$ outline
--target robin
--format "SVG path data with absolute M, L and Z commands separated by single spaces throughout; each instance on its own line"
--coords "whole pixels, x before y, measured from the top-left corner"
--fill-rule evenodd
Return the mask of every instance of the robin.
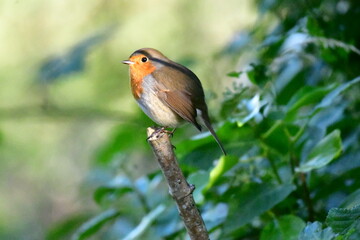
M 186 121 L 193 124 L 201 132 L 201 126 L 198 122 L 197 116 L 199 115 L 203 122 L 217 142 L 224 155 L 227 155 L 224 148 L 212 127 L 208 113 L 208 109 L 205 101 L 204 92 L 200 81 L 196 75 L 190 70 L 184 66 L 169 59 L 159 51 L 151 48 L 143 48 L 135 51 L 128 59 L 122 62 L 130 66 L 130 78 L 132 94 L 143 111 L 155 122 L 161 126 L 163 131 L 168 127 L 175 128 L 172 132 Z

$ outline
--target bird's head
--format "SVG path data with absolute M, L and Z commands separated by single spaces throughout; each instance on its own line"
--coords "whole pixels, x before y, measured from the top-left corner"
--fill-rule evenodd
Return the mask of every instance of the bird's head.
M 155 49 L 149 48 L 143 48 L 138 50 L 137 50 L 133 53 L 130 56 L 128 60 L 125 60 L 121 62 L 128 65 L 129 65 L 131 73 L 137 76 L 145 76 L 152 73 L 155 70 L 160 67 L 162 67 L 163 63 L 169 62 L 170 60 L 166 57 L 159 51 Z

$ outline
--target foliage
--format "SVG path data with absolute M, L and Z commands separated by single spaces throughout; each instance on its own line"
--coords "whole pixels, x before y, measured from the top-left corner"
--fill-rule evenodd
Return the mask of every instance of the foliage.
M 330 240 L 335 239 L 335 235 L 332 230 L 332 229 L 328 227 L 329 228 L 322 229 L 322 227 L 321 223 L 317 222 L 313 222 L 315 223 L 309 223 L 300 234 L 299 236 L 299 240 L 313 240 L 317 239 L 324 240 Z
M 213 59 L 200 63 L 211 66 L 209 76 L 221 71 L 221 78 L 228 82 L 215 127 L 229 155 L 223 156 L 210 134 L 205 132 L 188 139 L 184 129 L 177 130 L 174 139 L 177 156 L 189 182 L 196 186 L 194 196 L 212 239 L 230 240 L 235 239 L 287 240 L 296 239 L 348 240 L 360 238 L 360 183 L 359 179 L 360 157 L 360 50 L 360 32 L 353 19 L 360 19 L 360 3 L 354 0 L 327 1 L 255 0 L 260 15 L 254 27 L 235 34 L 234 39 L 218 52 L 209 52 L 207 57 L 213 55 Z M 66 117 L 78 114 L 87 120 L 90 116 L 121 119 L 127 123 L 113 128 L 93 157 L 94 161 L 85 184 L 93 190 L 93 202 L 96 206 L 97 214 L 92 211 L 76 214 L 54 225 L 48 232 L 47 240 L 72 239 L 186 239 L 186 234 L 180 218 L 159 170 L 152 167 L 155 163 L 145 140 L 138 135 L 139 125 L 146 126 L 153 124 L 143 114 L 130 117 L 126 117 L 95 110 L 102 100 L 119 98 L 127 88 L 120 89 L 121 93 L 106 91 L 95 98 L 95 89 L 107 86 L 112 89 L 118 81 L 117 73 L 109 71 L 116 65 L 102 60 L 110 58 L 110 49 L 97 56 L 106 64 L 98 65 L 107 72 L 106 79 L 95 70 L 88 76 L 91 80 L 98 79 L 93 89 L 84 89 L 88 98 L 82 104 L 88 106 L 93 98 L 96 108 L 86 111 L 78 107 L 65 112 Z M 50 117 L 62 112 L 62 108 L 52 107 L 58 102 L 68 104 L 73 100 L 68 100 L 58 93 L 57 99 L 48 99 L 57 84 L 65 86 L 63 79 L 75 79 L 92 60 L 87 56 L 98 46 L 114 37 L 116 28 L 112 25 L 97 33 L 83 38 L 67 51 L 49 58 L 39 65 L 36 84 L 44 88 L 39 102 L 44 102 L 43 108 Z M 179 10 L 179 17 L 199 32 L 200 21 L 195 21 L 187 15 L 182 16 Z M 0 146 L 6 145 L 7 133 L 0 129 Z M 133 161 L 137 170 L 139 161 L 143 169 L 135 173 L 130 165 Z M 13 113 L 15 117 L 29 110 L 25 108 Z M 201 49 L 198 45 L 190 46 L 188 39 L 183 46 Z M 89 199 L 89 192 L 84 192 L 81 197 Z M 191 2 L 180 5 L 187 10 Z M 224 70 L 224 66 L 229 66 L 229 73 Z M 111 13 L 112 18 L 117 18 L 118 14 Z M 143 41 L 143 37 L 136 37 L 137 41 Z M 103 21 L 99 14 L 94 18 Z M 197 61 L 187 61 L 195 66 Z M 76 98 L 78 93 L 69 92 Z M 35 112 L 43 111 L 36 107 Z M 221 94 L 219 90 L 214 96 Z
M 359 239 L 359 201 L 360 113 L 360 80 L 359 57 L 360 35 L 351 22 L 359 16 L 360 3 L 353 1 L 302 1 L 280 0 L 276 1 L 258 0 L 261 15 L 256 27 L 249 32 L 239 34 L 251 38 L 246 45 L 232 43 L 216 56 L 230 62 L 237 60 L 244 54 L 252 54 L 249 65 L 228 74 L 234 86 L 226 91 L 220 111 L 221 120 L 217 123 L 217 131 L 230 156 L 220 157 L 220 153 L 210 134 L 201 134 L 192 139 L 176 143 L 176 153 L 190 183 L 197 185 L 194 195 L 211 235 L 211 239 L 324 239 Z M 116 166 L 120 169 L 109 182 L 103 184 L 94 192 L 94 199 L 104 211 L 83 224 L 75 235 L 74 239 L 84 239 L 92 235 L 99 239 L 184 239 L 186 234 L 158 169 L 135 180 L 130 177 L 124 163 L 129 149 L 138 147 L 139 143 L 135 140 L 122 144 L 124 132 L 132 132 L 128 129 L 121 131 L 100 150 L 95 167 L 109 168 Z M 275 21 L 266 21 L 273 17 Z

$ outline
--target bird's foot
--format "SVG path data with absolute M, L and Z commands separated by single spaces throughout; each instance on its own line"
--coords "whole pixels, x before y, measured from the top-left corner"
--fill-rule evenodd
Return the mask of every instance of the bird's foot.
M 164 127 L 163 132 L 167 134 L 172 138 L 176 129 L 175 127 L 172 131 L 166 130 Z
M 151 138 L 160 138 L 163 133 L 167 134 L 171 137 L 173 137 L 174 131 L 175 133 L 176 128 L 175 127 L 172 131 L 166 130 L 166 127 L 158 127 L 160 128 L 156 128 L 156 129 L 149 137 L 148 136 L 146 140 L 149 140 Z

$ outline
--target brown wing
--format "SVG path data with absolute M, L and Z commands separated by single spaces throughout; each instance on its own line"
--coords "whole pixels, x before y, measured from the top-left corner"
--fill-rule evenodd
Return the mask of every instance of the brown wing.
M 171 61 L 167 62 L 159 60 L 155 60 L 168 67 L 167 68 L 161 67 L 161 71 L 155 70 L 152 74 L 157 80 L 159 92 L 158 93 L 159 98 L 181 117 L 187 121 L 193 124 L 201 131 L 201 126 L 197 123 L 196 118 L 197 114 L 196 109 L 200 109 L 202 113 L 202 118 L 206 126 L 219 145 L 224 155 L 226 155 L 225 150 L 212 127 L 208 113 L 207 107 L 205 102 L 203 89 L 201 83 L 194 73 L 185 67 Z
M 197 77 L 192 71 L 181 65 L 171 61 L 164 61 L 157 59 L 153 59 L 155 61 L 155 65 L 158 61 L 160 63 L 159 68 L 156 69 L 152 74 L 163 87 L 163 90 L 175 91 L 179 91 L 186 95 L 186 97 L 189 97 L 192 104 L 195 108 L 203 109 L 201 108 L 205 103 L 204 94 L 202 86 L 200 81 Z
M 196 110 L 197 108 L 202 110 L 204 105 L 206 107 L 203 90 L 200 82 L 196 75 L 183 66 L 171 61 L 167 62 L 160 62 L 163 66 L 153 72 L 152 74 L 157 81 L 158 85 L 158 94 L 159 98 L 181 117 L 185 120 L 191 123 L 201 131 L 201 126 L 197 123 L 196 118 L 197 114 Z
M 160 90 L 157 93 L 158 97 L 175 112 L 182 118 L 187 121 L 193 124 L 201 131 L 201 126 L 197 123 L 196 118 L 197 112 L 196 114 L 196 109 L 193 105 L 191 101 L 191 99 L 188 93 L 180 91 Z

